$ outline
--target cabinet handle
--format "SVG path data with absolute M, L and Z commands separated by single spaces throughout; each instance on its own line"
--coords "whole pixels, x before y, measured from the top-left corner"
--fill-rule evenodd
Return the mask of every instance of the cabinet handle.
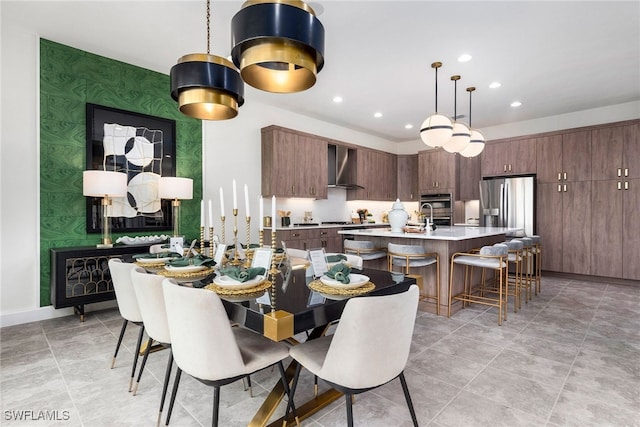
M 307 250 L 307 242 L 303 242 L 303 247 L 304 245 L 303 249 L 306 250 Z
M 567 192 L 567 186 L 565 183 L 563 186 L 563 191 L 566 192 Z
M 323 236 L 328 234 L 328 232 L 320 232 L 320 235 Z
M 624 171 L 624 176 L 627 177 L 628 177 L 629 173 L 629 169 L 627 168 L 625 168 Z
M 292 233 L 292 237 L 298 237 L 301 235 L 298 233 Z
M 629 182 L 627 181 L 625 181 L 625 186 L 624 184 L 625 189 L 624 187 L 625 190 L 629 190 Z
M 558 192 L 561 192 L 562 191 L 561 184 L 558 184 Z
M 561 176 L 561 172 L 558 172 L 558 181 L 561 181 L 562 180 Z
M 622 172 L 621 168 L 618 168 L 617 171 L 617 176 L 620 177 L 622 176 Z
M 503 166 L 503 172 L 507 172 L 507 166 L 505 163 Z
M 620 190 L 622 189 L 622 185 L 620 181 L 618 181 L 617 184 L 617 189 Z
M 565 171 L 563 174 L 563 178 L 566 182 L 567 178 L 567 174 Z
M 512 166 L 513 165 L 509 164 L 509 172 L 513 171 L 512 170 Z

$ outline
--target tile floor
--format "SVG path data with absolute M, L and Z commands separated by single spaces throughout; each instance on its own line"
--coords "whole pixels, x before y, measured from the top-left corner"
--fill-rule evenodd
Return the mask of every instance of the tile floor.
M 516 314 L 510 311 L 507 322 L 498 328 L 496 311 L 475 306 L 458 312 L 450 319 L 420 312 L 417 317 L 414 340 L 406 375 L 421 426 L 640 426 L 640 288 L 544 277 L 541 294 Z M 74 316 L 2 328 L 0 332 L 1 353 L 0 357 L 1 425 L 8 426 L 36 425 L 95 426 L 155 426 L 167 351 L 151 354 L 137 396 L 127 391 L 137 327 L 130 326 L 114 369 L 108 369 L 121 324 L 117 310 L 89 313 L 83 325 Z M 411 422 L 398 380 L 358 397 L 354 406 L 355 423 L 360 426 L 410 426 Z M 254 397 L 250 398 L 240 382 L 224 387 L 221 394 L 221 426 L 245 426 L 278 376 L 277 369 L 254 375 Z M 211 424 L 212 390 L 184 374 L 171 422 L 172 426 L 206 426 Z M 342 398 L 303 423 L 308 426 L 344 426 L 347 422 Z M 312 393 L 311 377 L 302 377 L 297 396 L 303 399 Z M 33 418 L 54 417 L 60 420 L 16 421 L 19 414 Z

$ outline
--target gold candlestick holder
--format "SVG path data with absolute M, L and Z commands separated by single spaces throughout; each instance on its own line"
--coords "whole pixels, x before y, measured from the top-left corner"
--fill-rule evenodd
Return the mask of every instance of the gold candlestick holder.
M 259 246 L 260 248 L 264 247 L 264 230 L 260 229 L 262 230 L 259 230 Z
M 221 234 L 221 242 L 226 244 L 227 243 L 226 238 L 226 234 L 225 229 L 226 231 L 225 222 L 226 217 L 224 215 L 222 216 L 221 217 L 221 225 L 222 229 Z
M 210 225 L 209 230 L 209 249 L 207 253 L 207 255 L 213 258 L 215 254 L 214 241 L 214 227 Z
M 249 256 L 250 250 L 251 252 L 250 243 L 250 228 L 251 218 L 250 216 L 246 216 L 246 247 L 245 256 L 244 267 L 248 269 L 251 265 L 251 260 Z
M 238 246 L 239 244 L 237 235 L 238 231 L 237 224 L 238 213 L 238 209 L 234 207 L 233 211 L 234 223 L 233 231 L 234 239 L 233 237 L 234 245 L 234 256 L 232 260 L 230 261 L 231 265 L 238 266 L 242 264 L 242 261 L 239 259 L 238 254 Z
M 276 236 L 275 227 L 273 227 L 271 234 L 271 245 L 272 251 L 271 264 L 271 268 L 269 271 L 271 283 L 270 294 L 271 308 L 271 312 L 275 312 L 276 308 L 276 275 L 280 272 L 276 267 L 276 256 L 275 258 L 276 250 Z
M 204 250 L 205 252 L 205 245 L 204 247 L 205 237 L 205 232 L 204 234 L 205 228 L 206 227 L 202 226 L 200 228 L 200 236 L 199 247 L 199 251 L 201 255 L 205 255 Z

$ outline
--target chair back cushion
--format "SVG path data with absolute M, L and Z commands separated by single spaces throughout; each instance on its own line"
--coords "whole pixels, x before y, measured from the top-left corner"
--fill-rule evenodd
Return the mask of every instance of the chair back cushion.
M 217 294 L 210 290 L 188 287 L 179 285 L 172 279 L 164 279 L 163 284 L 165 302 L 174 358 L 177 365 L 185 372 L 197 378 L 207 380 L 217 380 L 245 375 L 245 366 L 224 308 Z
M 136 295 L 131 280 L 131 273 L 137 266 L 132 263 L 123 263 L 120 259 L 114 258 L 108 261 L 109 268 L 119 310 L 122 317 L 128 321 L 139 322 L 143 321 L 140 311 Z
M 168 324 L 162 284 L 164 277 L 156 274 L 147 274 L 145 270 L 140 267 L 136 267 L 131 273 L 132 282 L 145 328 L 145 332 L 153 339 L 161 343 L 167 344 L 171 344 L 170 334 Z
M 397 377 L 404 369 L 409 355 L 418 304 L 419 292 L 417 285 L 412 285 L 408 291 L 393 295 L 351 298 L 346 305 L 323 364 L 319 376 L 333 383 L 355 389 L 374 387 L 385 383 Z

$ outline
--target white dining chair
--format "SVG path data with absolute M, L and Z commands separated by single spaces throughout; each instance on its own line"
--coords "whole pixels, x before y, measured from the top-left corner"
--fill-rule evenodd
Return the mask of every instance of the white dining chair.
M 290 348 L 290 356 L 298 362 L 291 390 L 290 402 L 293 403 L 301 366 L 305 368 L 337 390 L 345 394 L 348 426 L 353 426 L 352 396 L 381 386 L 399 377 L 414 427 L 418 425 L 404 373 L 409 354 L 419 299 L 419 287 L 412 284 L 406 292 L 389 295 L 351 298 L 346 304 L 342 315 L 334 334 L 305 342 Z M 287 407 L 287 419 L 291 408 Z
M 116 258 L 112 258 L 108 262 L 109 269 L 113 285 L 120 314 L 123 319 L 123 322 L 114 354 L 112 359 L 111 368 L 115 365 L 116 358 L 124 336 L 128 323 L 131 322 L 140 327 L 132 366 L 132 370 L 129 385 L 129 392 L 132 391 L 133 382 L 142 340 L 145 330 L 141 313 L 131 279 L 131 271 L 137 267 L 132 263 L 125 263 Z
M 158 417 L 158 424 L 160 423 L 173 364 L 173 354 L 171 348 L 171 338 L 167 319 L 166 308 L 162 283 L 166 277 L 154 274 L 148 274 L 143 268 L 137 267 L 131 273 L 132 282 L 139 304 L 146 332 L 149 338 L 147 344 L 136 382 L 134 386 L 133 393 L 135 396 L 154 340 L 169 350 L 168 362 L 165 370 L 165 374 Z
M 164 279 L 163 284 L 165 302 L 174 358 L 178 368 L 167 415 L 168 424 L 176 396 L 177 386 L 183 371 L 203 383 L 214 388 L 212 426 L 218 426 L 220 387 L 234 382 L 263 369 L 277 364 L 281 375 L 281 380 L 285 391 L 289 396 L 289 386 L 285 376 L 282 360 L 288 357 L 289 349 L 284 343 L 274 342 L 256 333 L 240 327 L 231 327 L 224 306 L 216 293 L 209 290 L 180 286 L 172 279 Z

